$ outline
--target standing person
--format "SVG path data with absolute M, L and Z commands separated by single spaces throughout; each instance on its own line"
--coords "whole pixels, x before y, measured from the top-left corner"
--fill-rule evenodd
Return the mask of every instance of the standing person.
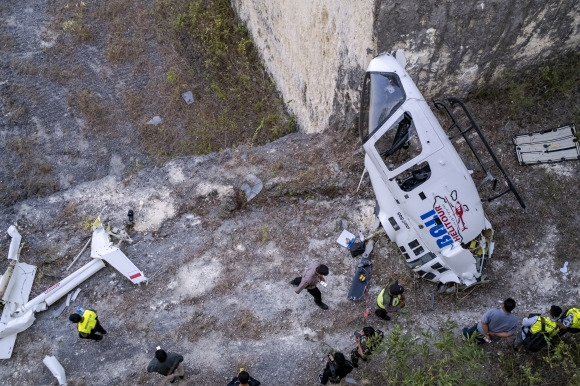
M 158 384 L 163 385 L 168 381 L 173 383 L 178 376 L 182 380 L 184 377 L 184 368 L 182 364 L 184 359 L 183 356 L 176 353 L 164 351 L 161 347 L 157 347 L 154 358 L 152 359 L 147 367 L 147 373 L 156 372 L 166 377 Z
M 294 291 L 298 294 L 305 288 L 314 298 L 317 305 L 323 310 L 327 310 L 328 306 L 322 302 L 322 296 L 320 291 L 317 287 L 318 282 L 322 282 L 325 286 L 324 276 L 328 275 L 329 271 L 327 266 L 318 262 L 320 261 L 314 260 L 304 272 L 301 277 L 297 277 L 290 282 L 292 284 L 299 287 Z
M 354 332 L 354 339 L 357 345 L 357 347 L 352 350 L 350 355 L 351 359 L 352 366 L 356 368 L 358 367 L 358 360 L 359 358 L 366 362 L 368 356 L 372 354 L 372 351 L 376 349 L 382 342 L 384 334 L 381 330 L 375 329 L 367 326 L 360 331 Z
M 557 322 L 562 334 L 567 333 L 576 333 L 580 332 L 580 309 L 574 307 L 568 309 L 562 313 L 562 315 Z
M 502 307 L 488 310 L 483 316 L 479 322 L 470 328 L 465 327 L 462 332 L 463 336 L 468 339 L 477 331 L 482 336 L 476 336 L 477 343 L 489 343 L 493 340 L 499 340 L 499 338 L 507 338 L 516 334 L 518 325 L 518 318 L 510 312 L 515 308 L 516 304 L 515 299 L 509 298 L 502 303 Z
M 403 295 L 404 289 L 401 285 L 399 285 L 397 280 L 393 280 L 388 283 L 380 292 L 377 298 L 377 303 L 378 309 L 375 310 L 375 315 L 387 321 L 391 319 L 387 314 L 390 312 L 397 312 L 401 308 L 405 307 L 405 295 Z
M 226 385 L 229 386 L 258 386 L 262 383 L 261 382 L 251 377 L 248 372 L 242 369 L 240 369 L 240 371 L 237 376 L 238 377 L 233 377 L 231 381 Z
M 546 345 L 546 337 L 550 338 L 551 334 L 558 331 L 558 326 L 556 320 L 562 313 L 562 309 L 558 306 L 552 305 L 550 309 L 546 312 L 546 318 L 537 313 L 533 314 L 528 313 L 524 314 L 524 318 L 522 321 L 522 327 L 521 340 L 516 340 L 514 343 L 514 349 L 518 350 L 522 350 L 522 345 L 532 351 L 537 351 Z
M 318 375 L 321 384 L 327 384 L 329 380 L 331 383 L 336 384 L 340 383 L 342 378 L 346 377 L 353 369 L 352 364 L 346 360 L 345 356 L 340 352 L 337 352 L 329 354 L 328 353 L 327 362 L 322 374 Z
M 70 321 L 77 324 L 77 328 L 79 332 L 79 337 L 85 339 L 89 339 L 99 341 L 103 339 L 103 335 L 108 332 L 100 325 L 96 311 L 91 309 L 82 309 L 82 314 L 75 313 L 70 315 L 69 318 Z M 102 336 L 96 332 L 103 334 Z

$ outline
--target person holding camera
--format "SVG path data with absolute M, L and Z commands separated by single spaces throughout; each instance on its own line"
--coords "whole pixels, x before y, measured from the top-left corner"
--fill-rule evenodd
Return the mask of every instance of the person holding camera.
M 323 310 L 327 310 L 328 306 L 322 302 L 322 298 L 321 291 L 316 287 L 319 282 L 324 286 L 326 286 L 326 282 L 324 280 L 324 276 L 328 275 L 329 271 L 327 266 L 318 262 L 320 261 L 314 260 L 304 272 L 301 277 L 297 277 L 289 283 L 299 287 L 294 291 L 297 295 L 305 288 L 314 298 L 316 304 Z
M 353 366 L 350 362 L 346 360 L 345 356 L 340 352 L 337 352 L 328 354 L 327 362 L 322 374 L 318 375 L 321 384 L 327 384 L 329 380 L 331 383 L 336 384 L 340 383 L 341 379 L 345 377 L 353 370 Z
M 365 362 L 370 354 L 371 355 L 373 350 L 377 348 L 382 342 L 383 336 L 383 332 L 367 326 L 360 331 L 355 331 L 354 335 L 354 339 L 357 345 L 357 347 L 351 351 L 351 362 L 353 367 L 358 367 L 358 359 L 360 358 Z

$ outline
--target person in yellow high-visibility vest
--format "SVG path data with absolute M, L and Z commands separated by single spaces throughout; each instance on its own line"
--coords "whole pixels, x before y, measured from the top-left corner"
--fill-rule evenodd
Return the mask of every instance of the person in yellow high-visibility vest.
M 563 312 L 561 317 L 558 319 L 557 323 L 561 330 L 561 334 L 568 333 L 576 333 L 580 332 L 580 308 L 573 307 L 568 309 Z
M 514 350 L 521 350 L 526 343 L 525 341 L 530 339 L 537 334 L 541 334 L 549 337 L 553 333 L 558 332 L 559 328 L 556 319 L 562 314 L 562 310 L 559 306 L 553 305 L 546 313 L 546 317 L 536 313 L 535 314 L 525 313 L 522 322 L 522 326 L 521 339 L 516 339 L 514 342 Z M 546 344 L 544 343 L 543 339 L 532 351 L 536 351 Z M 530 349 L 529 344 L 527 349 Z
M 377 303 L 378 309 L 375 310 L 375 314 L 379 317 L 385 320 L 390 320 L 390 318 L 387 314 L 390 312 L 395 312 L 404 307 L 405 305 L 405 296 L 403 295 L 404 289 L 401 285 L 399 285 L 397 280 L 389 282 L 380 292 L 377 298 Z
M 105 329 L 100 325 L 96 311 L 89 309 L 85 309 L 81 316 L 77 313 L 72 314 L 68 317 L 70 321 L 77 324 L 77 326 L 79 333 L 79 337 L 85 339 L 89 339 L 99 341 L 103 339 L 103 335 L 107 333 Z M 102 335 L 96 333 L 98 333 L 104 334 Z

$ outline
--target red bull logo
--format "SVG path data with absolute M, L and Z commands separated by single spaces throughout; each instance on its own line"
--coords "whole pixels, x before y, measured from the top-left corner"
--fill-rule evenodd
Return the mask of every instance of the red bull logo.
M 453 244 L 453 242 L 462 242 L 461 232 L 468 229 L 463 218 L 465 212 L 469 211 L 468 207 L 457 200 L 457 191 L 452 191 L 450 197 L 443 197 L 437 196 L 435 200 L 433 209 L 420 216 L 433 238 L 436 238 L 438 247 L 441 248 Z

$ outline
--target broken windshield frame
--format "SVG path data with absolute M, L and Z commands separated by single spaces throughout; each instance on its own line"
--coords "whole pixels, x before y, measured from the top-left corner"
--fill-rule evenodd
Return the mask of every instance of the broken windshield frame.
M 398 75 L 394 73 L 384 73 L 372 72 L 366 74 L 363 84 L 363 88 L 361 96 L 361 103 L 359 127 L 359 133 L 364 144 L 374 132 L 402 105 L 406 98 L 405 92 L 402 86 Z

